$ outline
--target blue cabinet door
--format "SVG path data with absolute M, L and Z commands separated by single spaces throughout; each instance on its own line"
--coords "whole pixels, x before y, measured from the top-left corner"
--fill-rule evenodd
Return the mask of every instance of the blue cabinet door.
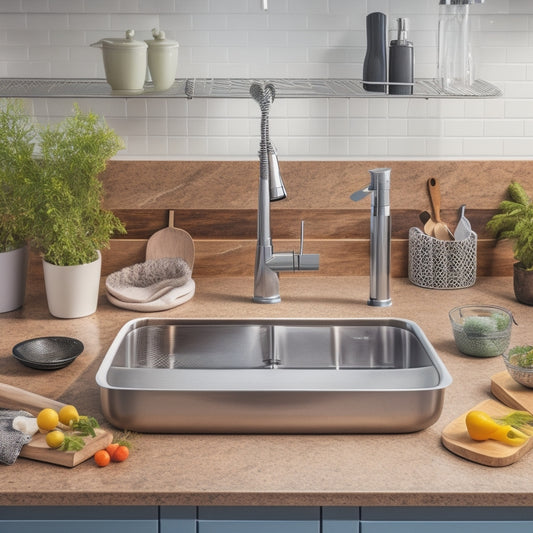
M 361 533 L 502 533 L 502 531 L 511 531 L 515 533 L 533 533 L 533 508 L 454 508 L 408 508 L 361 508 Z
M 181 507 L 171 506 L 164 506 L 160 508 L 160 533 L 196 533 L 197 507 L 193 506 L 185 506 Z
M 0 507 L 0 533 L 117 533 L 125 531 L 129 533 L 158 533 L 158 510 L 157 506 L 149 507 L 113 507 L 109 506 L 91 507 L 69 507 L 56 506 L 52 507 Z
M 198 511 L 198 533 L 320 533 L 320 508 L 302 507 L 200 507 Z
M 359 533 L 359 507 L 322 507 L 322 533 Z

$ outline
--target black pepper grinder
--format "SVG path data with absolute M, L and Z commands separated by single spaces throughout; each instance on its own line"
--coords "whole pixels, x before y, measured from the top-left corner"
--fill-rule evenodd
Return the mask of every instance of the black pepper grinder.
M 386 15 L 380 12 L 374 12 L 367 15 L 366 21 L 367 41 L 367 48 L 363 66 L 363 88 L 368 91 L 377 92 L 385 92 L 387 79 L 387 61 L 386 57 L 387 39 Z M 384 84 L 374 83 L 376 82 L 383 82 Z
M 398 18 L 398 30 L 397 39 L 390 42 L 389 57 L 389 94 L 404 95 L 409 95 L 413 93 L 414 71 L 414 52 L 413 43 L 407 39 L 407 20 L 404 18 Z M 398 84 L 405 81 L 405 85 Z

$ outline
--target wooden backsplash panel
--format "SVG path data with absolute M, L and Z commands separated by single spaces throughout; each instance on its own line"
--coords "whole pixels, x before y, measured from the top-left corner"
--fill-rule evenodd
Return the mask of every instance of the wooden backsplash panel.
M 495 209 L 504 195 L 507 184 L 512 180 L 518 180 L 533 194 L 533 163 L 529 161 L 287 161 L 280 158 L 280 168 L 288 194 L 288 199 L 273 204 L 273 209 L 367 209 L 368 201 L 353 203 L 349 198 L 351 193 L 369 184 L 369 169 L 380 167 L 391 167 L 391 205 L 393 209 L 410 209 L 421 210 L 430 208 L 425 185 L 428 177 L 440 178 L 444 209 L 456 209 L 464 202 L 469 209 Z M 113 209 L 257 209 L 258 161 L 111 161 L 104 175 L 105 186 L 107 193 L 106 206 Z
M 533 194 L 533 162 L 524 161 L 281 161 L 280 166 L 289 197 L 285 200 L 271 204 L 272 237 L 276 251 L 298 250 L 300 219 L 305 219 L 305 252 L 320 253 L 320 270 L 299 275 L 367 275 L 369 267 L 370 198 L 354 203 L 349 196 L 369 183 L 369 168 L 391 167 L 392 266 L 393 277 L 407 277 L 408 231 L 411 226 L 421 227 L 418 217 L 420 211 L 430 209 L 425 183 L 429 177 L 439 177 L 442 191 L 442 218 L 454 228 L 460 205 L 466 204 L 468 217 L 478 235 L 478 276 L 512 275 L 512 252 L 508 243 L 495 243 L 484 227 L 496 210 L 510 181 L 518 180 Z M 196 247 L 195 276 L 252 276 L 254 266 L 259 168 L 258 161 L 111 161 L 103 176 L 106 195 L 105 206 L 115 212 L 127 225 L 128 235 L 112 240 L 110 249 L 103 252 L 103 274 L 107 275 L 121 268 L 144 260 L 146 240 L 156 231 L 167 225 L 169 208 L 175 210 L 175 225 L 187 230 L 194 238 Z M 34 256 L 31 269 L 39 271 L 38 260 Z

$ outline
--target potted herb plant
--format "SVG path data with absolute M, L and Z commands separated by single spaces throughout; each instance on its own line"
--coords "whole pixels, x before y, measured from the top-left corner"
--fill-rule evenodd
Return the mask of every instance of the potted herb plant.
M 125 233 L 125 227 L 114 214 L 102 207 L 103 195 L 103 185 L 99 176 L 106 166 L 108 160 L 124 147 L 122 139 L 95 113 L 83 113 L 77 105 L 73 114 L 58 124 L 44 128 L 40 135 L 40 153 L 39 167 L 40 185 L 36 211 L 36 225 L 33 242 L 43 256 L 43 265 L 48 306 L 52 315 L 62 318 L 75 318 L 92 314 L 97 306 L 101 268 L 101 249 L 108 246 L 112 233 Z
M 514 258 L 518 261 L 513 266 L 513 277 L 515 297 L 519 302 L 529 305 L 533 305 L 533 204 L 529 196 L 521 185 L 516 182 L 511 182 L 507 190 L 509 198 L 501 202 L 499 206 L 499 213 L 495 214 L 487 223 L 487 227 L 497 239 L 509 239 L 513 241 L 513 250 Z
M 36 136 L 36 129 L 32 120 L 25 110 L 22 100 L 2 99 L 0 103 L 0 312 L 9 312 L 23 305 L 25 293 L 28 251 L 27 243 L 34 225 L 34 205 L 37 176 L 37 170 L 33 155 Z

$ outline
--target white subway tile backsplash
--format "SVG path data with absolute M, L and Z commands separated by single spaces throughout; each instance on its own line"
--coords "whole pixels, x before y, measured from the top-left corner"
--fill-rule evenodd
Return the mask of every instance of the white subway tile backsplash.
M 307 78 L 360 78 L 366 49 L 365 16 L 372 11 L 387 12 L 391 31 L 398 16 L 409 18 L 409 35 L 415 46 L 415 72 L 418 77 L 434 77 L 436 70 L 438 1 L 427 0 L 270 0 L 267 13 L 257 0 L 12 0 L 0 2 L 0 77 L 28 77 L 104 78 L 102 52 L 88 45 L 104 37 L 122 37 L 126 29 L 134 28 L 138 39 L 150 39 L 152 27 L 160 27 L 180 44 L 178 77 Z M 282 159 L 331 158 L 530 158 L 533 153 L 533 3 L 528 0 L 486 0 L 484 4 L 471 6 L 476 75 L 497 85 L 505 92 L 503 98 L 477 100 L 467 99 L 363 98 L 341 99 L 277 99 L 271 106 L 271 135 Z M 128 144 L 122 158 L 256 158 L 258 149 L 260 111 L 256 102 L 251 99 L 119 98 L 78 98 L 81 107 L 103 114 Z M 75 99 L 30 99 L 41 122 L 54 122 L 71 112 Z

